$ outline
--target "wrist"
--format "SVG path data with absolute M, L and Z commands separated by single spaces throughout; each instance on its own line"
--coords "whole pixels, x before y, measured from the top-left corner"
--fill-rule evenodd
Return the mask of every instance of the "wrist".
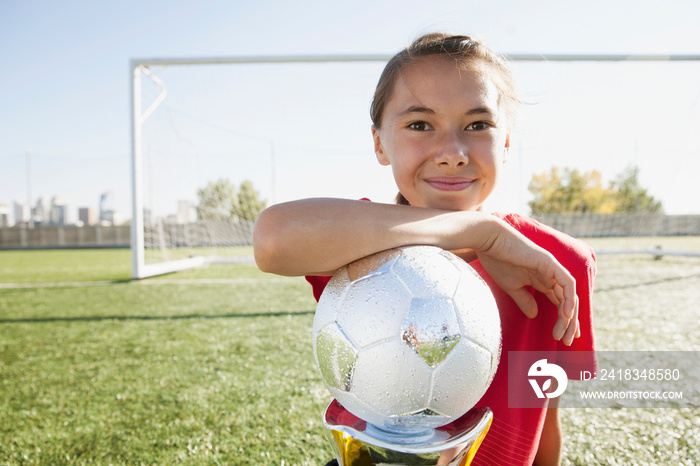
M 467 234 L 471 243 L 469 247 L 473 248 L 477 253 L 489 251 L 492 248 L 504 231 L 508 229 L 508 224 L 496 217 L 492 215 L 479 212 L 464 212 L 467 214 L 471 214 L 468 225 Z

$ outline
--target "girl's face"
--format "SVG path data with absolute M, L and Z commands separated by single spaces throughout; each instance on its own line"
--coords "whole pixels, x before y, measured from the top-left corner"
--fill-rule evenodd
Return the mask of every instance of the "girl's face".
M 479 210 L 494 188 L 509 145 L 509 137 L 505 112 L 499 105 L 499 94 L 497 88 L 485 73 L 458 69 L 455 63 L 441 57 L 427 57 L 403 67 L 382 114 L 381 129 L 372 128 L 376 155 L 381 165 L 391 165 L 398 188 L 411 205 L 449 210 Z

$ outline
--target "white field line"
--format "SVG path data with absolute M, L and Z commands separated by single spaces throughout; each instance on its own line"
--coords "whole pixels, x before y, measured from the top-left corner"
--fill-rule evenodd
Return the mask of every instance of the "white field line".
M 634 249 L 635 248 L 627 249 L 622 248 L 620 249 L 596 249 L 595 253 L 599 255 L 606 254 L 614 255 L 645 254 L 650 254 L 660 258 L 663 256 L 677 256 L 696 257 L 700 257 L 700 251 L 672 250 L 667 250 L 660 248 L 656 248 Z
M 272 278 L 258 279 L 250 278 L 228 279 L 164 279 L 146 280 L 104 281 L 60 282 L 30 283 L 0 283 L 0 289 L 50 288 L 92 287 L 99 286 L 122 285 L 171 285 L 194 284 L 219 284 L 223 285 L 242 284 L 257 284 L 287 282 L 298 280 L 298 278 L 283 278 Z

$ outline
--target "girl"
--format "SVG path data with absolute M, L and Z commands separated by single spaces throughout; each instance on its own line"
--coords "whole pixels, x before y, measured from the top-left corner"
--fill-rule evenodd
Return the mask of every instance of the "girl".
M 509 70 L 504 60 L 470 37 L 428 33 L 389 60 L 377 86 L 371 109 L 374 148 L 379 164 L 391 166 L 399 192 L 396 205 L 337 199 L 309 199 L 274 205 L 263 212 L 255 225 L 254 240 L 256 262 L 263 271 L 292 276 L 306 275 L 317 299 L 334 271 L 352 261 L 388 248 L 417 244 L 433 245 L 455 252 L 481 274 L 491 288 L 498 304 L 503 328 L 502 359 L 492 384 L 477 406 L 489 406 L 494 414 L 493 424 L 472 464 L 559 464 L 562 438 L 556 399 L 551 399 L 539 409 L 508 408 L 507 356 L 509 351 L 593 351 L 593 339 L 590 300 L 596 260 L 591 249 L 582 243 L 530 219 L 517 215 L 488 214 L 482 208 L 495 186 L 510 147 L 511 127 L 519 102 Z M 581 369 L 595 371 L 593 360 L 585 362 Z

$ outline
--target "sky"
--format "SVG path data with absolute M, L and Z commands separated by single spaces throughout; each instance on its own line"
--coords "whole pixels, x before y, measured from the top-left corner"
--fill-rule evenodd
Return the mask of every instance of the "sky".
M 0 205 L 27 200 L 27 153 L 29 157 L 31 198 L 61 196 L 73 212 L 84 206 L 97 207 L 100 194 L 108 191 L 114 207 L 129 218 L 131 208 L 129 59 L 186 57 L 393 54 L 421 34 L 436 30 L 473 35 L 503 54 L 700 54 L 700 5 L 696 0 L 563 2 L 539 0 L 357 1 L 350 2 L 306 1 L 66 1 L 0 0 Z M 161 209 L 175 211 L 177 199 L 195 200 L 194 191 L 213 178 L 250 179 L 270 203 L 312 196 L 365 197 L 388 202 L 395 191 L 389 172 L 374 161 L 367 111 L 381 62 L 312 72 L 288 64 L 282 69 L 250 66 L 239 74 L 217 76 L 214 71 L 156 67 L 152 69 L 166 84 L 169 94 L 144 127 L 144 151 L 150 156 L 145 175 L 167 173 L 171 178 L 154 181 L 147 190 L 151 198 L 172 190 Z M 641 182 L 673 214 L 698 214 L 700 155 L 693 137 L 700 127 L 700 62 L 660 70 L 630 64 L 602 72 L 597 68 L 541 66 L 535 74 L 526 64 L 513 66 L 534 101 L 549 104 L 528 106 L 522 114 L 509 170 L 493 208 L 526 211 L 526 187 L 531 176 L 554 165 L 598 171 L 610 179 L 631 163 L 640 167 Z M 158 89 L 144 79 L 144 100 L 154 99 Z M 580 89 L 591 84 L 600 102 L 594 102 Z M 205 94 L 223 82 L 230 85 L 212 97 Z

